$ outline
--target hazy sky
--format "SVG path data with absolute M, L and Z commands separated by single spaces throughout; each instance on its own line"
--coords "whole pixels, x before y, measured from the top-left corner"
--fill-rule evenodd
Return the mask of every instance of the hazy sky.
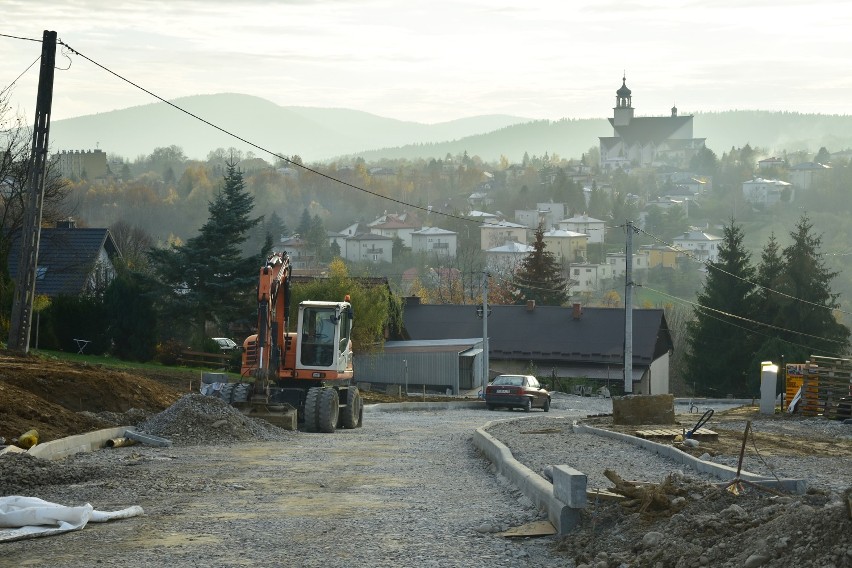
M 781 0 L 543 0 L 531 2 L 500 0 L 197 0 L 62 0 L 2 0 L 0 33 L 40 40 L 44 30 L 54 30 L 65 43 L 100 64 L 166 99 L 190 95 L 235 92 L 263 97 L 279 105 L 350 108 L 399 119 L 431 123 L 482 114 L 496 113 L 548 119 L 610 117 L 623 71 L 638 115 L 666 115 L 675 103 L 681 114 L 734 109 L 753 109 L 849 114 L 852 92 L 849 55 L 852 51 L 852 6 L 849 2 Z M 54 120 L 150 103 L 156 100 L 76 55 L 58 53 L 56 74 L 52 116 Z M 0 37 L 0 90 L 12 83 L 40 54 L 40 43 Z M 11 100 L 30 122 L 35 109 L 39 65 L 34 65 L 15 85 Z

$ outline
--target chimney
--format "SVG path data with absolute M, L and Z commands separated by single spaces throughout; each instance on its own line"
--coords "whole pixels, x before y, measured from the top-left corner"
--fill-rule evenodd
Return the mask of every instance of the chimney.
M 574 320 L 578 320 L 581 318 L 582 312 L 582 307 L 580 303 L 573 303 L 572 310 L 572 317 Z
M 56 221 L 56 228 L 67 229 L 76 229 L 76 221 L 71 217 L 66 218 L 68 219 L 60 220 Z
M 404 306 L 419 306 L 421 303 L 421 297 L 414 295 L 412 296 L 408 296 L 404 297 Z
M 526 312 L 530 312 L 534 311 L 535 307 L 535 300 L 527 300 L 526 305 Z

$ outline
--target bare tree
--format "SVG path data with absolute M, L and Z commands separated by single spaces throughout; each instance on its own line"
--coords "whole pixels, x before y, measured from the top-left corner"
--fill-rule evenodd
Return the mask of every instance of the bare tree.
M 109 230 L 122 256 L 124 263 L 131 271 L 146 273 L 149 271 L 149 263 L 147 253 L 154 245 L 154 239 L 149 233 L 137 225 L 132 225 L 122 219 L 112 224 Z

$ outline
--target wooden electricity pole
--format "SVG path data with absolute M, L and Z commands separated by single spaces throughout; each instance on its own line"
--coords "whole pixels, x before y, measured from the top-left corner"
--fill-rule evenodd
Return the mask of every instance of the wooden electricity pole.
M 27 176 L 27 196 L 20 239 L 20 252 L 10 324 L 9 348 L 24 353 L 29 352 L 29 345 L 33 304 L 35 293 L 37 265 L 45 181 L 50 119 L 53 89 L 57 32 L 44 30 L 43 37 L 41 61 L 36 110 L 33 128 L 33 140 Z

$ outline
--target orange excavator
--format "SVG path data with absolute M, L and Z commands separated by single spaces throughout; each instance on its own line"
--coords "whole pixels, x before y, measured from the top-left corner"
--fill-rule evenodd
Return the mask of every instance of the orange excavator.
M 295 332 L 289 332 L 291 272 L 290 258 L 286 253 L 275 253 L 270 256 L 259 272 L 257 333 L 248 337 L 243 344 L 241 371 L 245 386 L 232 391 L 232 404 L 252 409 L 245 413 L 268 419 L 282 407 L 297 408 L 299 422 L 310 432 L 334 432 L 336 428 L 361 428 L 363 417 L 363 401 L 354 382 L 352 340 L 353 311 L 347 295 L 344 301 L 303 301 L 299 305 Z M 246 384 L 251 377 L 254 384 Z

